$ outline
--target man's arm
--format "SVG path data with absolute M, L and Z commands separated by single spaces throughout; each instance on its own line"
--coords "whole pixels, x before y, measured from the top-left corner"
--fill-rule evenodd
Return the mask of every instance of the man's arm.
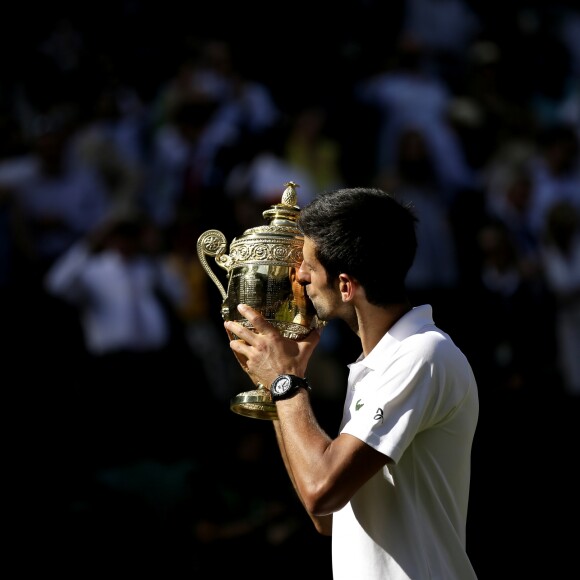
M 306 509 L 304 502 L 298 491 L 292 470 L 289 464 L 283 439 L 281 435 L 279 420 L 274 420 L 273 422 L 277 441 L 283 461 L 285 467 L 292 484 L 302 504 Z M 317 516 L 306 510 L 316 529 L 322 535 L 330 536 L 332 531 L 332 514 L 324 516 Z
M 333 440 L 324 432 L 315 419 L 307 392 L 301 388 L 293 397 L 276 403 L 279 424 L 280 436 L 284 444 L 287 462 L 294 479 L 294 484 L 308 513 L 318 516 L 328 515 L 342 508 L 350 500 L 357 490 L 388 462 L 388 458 L 360 440 L 348 434 L 341 434 Z
M 385 456 L 351 435 L 343 434 L 332 440 L 322 429 L 315 418 L 308 393 L 305 389 L 299 389 L 292 397 L 276 402 L 278 419 L 277 432 L 287 471 L 298 494 L 308 513 L 317 517 L 327 516 L 340 509 L 349 501 L 355 492 L 390 460 Z M 308 361 L 319 340 L 319 336 L 315 330 L 301 340 L 296 341 L 285 338 L 255 310 L 240 304 L 239 311 L 251 322 L 255 332 L 231 321 L 224 324 L 228 332 L 232 332 L 242 340 L 230 341 L 230 346 L 252 379 L 268 386 L 280 374 L 291 374 L 305 376 Z

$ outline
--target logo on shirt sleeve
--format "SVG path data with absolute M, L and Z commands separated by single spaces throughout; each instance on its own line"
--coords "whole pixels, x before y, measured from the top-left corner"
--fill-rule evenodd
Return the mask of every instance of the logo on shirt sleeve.
M 358 399 L 355 405 L 355 410 L 357 411 L 361 409 L 364 405 L 364 403 L 360 400 L 362 399 Z

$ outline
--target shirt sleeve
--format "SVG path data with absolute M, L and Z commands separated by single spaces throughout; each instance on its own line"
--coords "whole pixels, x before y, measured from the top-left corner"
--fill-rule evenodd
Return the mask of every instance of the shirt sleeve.
M 74 301 L 80 298 L 82 292 L 81 275 L 85 267 L 90 255 L 90 251 L 86 243 L 82 242 L 78 242 L 56 260 L 47 273 L 44 282 L 46 290 L 50 293 L 68 300 Z
M 415 436 L 428 422 L 433 399 L 436 395 L 436 383 L 433 379 L 433 366 L 431 360 L 419 354 L 408 351 L 397 356 L 383 371 L 371 371 L 355 386 L 356 392 L 347 411 L 349 417 L 341 431 L 356 437 L 390 458 L 396 463 Z

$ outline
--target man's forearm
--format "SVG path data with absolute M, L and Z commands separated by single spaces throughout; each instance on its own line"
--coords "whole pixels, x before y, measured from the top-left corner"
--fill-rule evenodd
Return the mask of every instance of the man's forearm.
M 306 509 L 302 498 L 298 490 L 286 452 L 284 441 L 281 432 L 279 420 L 274 420 L 273 422 L 276 438 L 285 468 L 291 481 L 293 487 L 300 501 L 305 508 Z M 322 535 L 330 536 L 332 531 L 332 514 L 324 516 L 316 516 L 307 510 L 306 510 L 316 529 Z

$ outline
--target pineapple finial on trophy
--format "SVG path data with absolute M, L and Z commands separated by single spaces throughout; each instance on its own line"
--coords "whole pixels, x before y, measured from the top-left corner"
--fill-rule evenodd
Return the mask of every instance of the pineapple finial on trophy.
M 292 181 L 290 181 L 284 184 L 285 188 L 281 199 L 281 203 L 285 205 L 292 206 L 296 206 L 297 202 L 297 197 L 296 188 L 300 186 Z

